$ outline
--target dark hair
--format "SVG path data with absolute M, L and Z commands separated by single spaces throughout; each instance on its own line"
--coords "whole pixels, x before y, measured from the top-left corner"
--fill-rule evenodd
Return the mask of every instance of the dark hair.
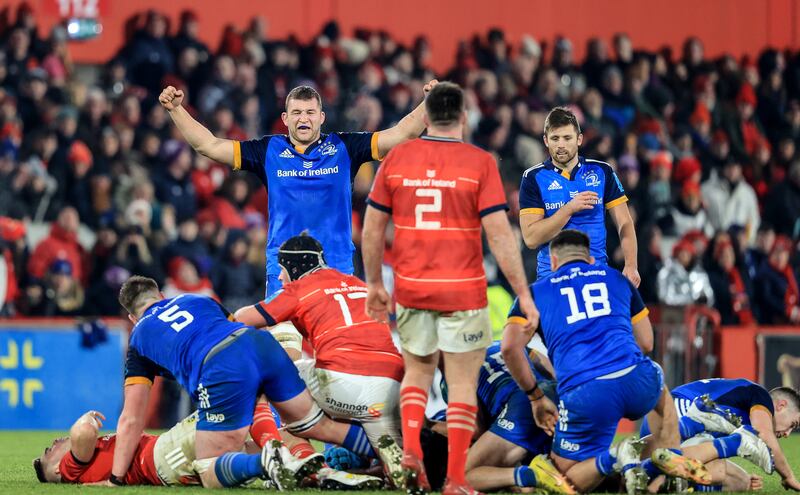
M 33 460 L 33 467 L 35 471 L 37 478 L 40 483 L 47 483 L 47 481 L 42 462 L 42 458 L 39 457 Z
M 557 128 L 569 125 L 573 126 L 577 134 L 582 133 L 576 116 L 571 110 L 565 107 L 556 107 L 551 110 L 546 118 L 544 126 L 544 132 L 546 136 L 550 129 Z
M 800 411 L 800 393 L 793 388 L 781 386 L 782 387 L 777 387 L 770 390 L 770 395 L 774 398 L 778 398 L 787 400 L 792 406 L 795 410 Z
M 278 252 L 278 263 L 282 268 L 286 269 L 290 279 L 293 281 L 298 279 L 310 272 L 326 266 L 323 250 L 321 243 L 304 231 L 300 235 L 290 238 L 281 245 Z
M 439 83 L 430 91 L 425 100 L 425 107 L 430 123 L 437 126 L 449 126 L 458 123 L 459 120 L 464 110 L 464 97 L 463 92 L 459 86 L 453 83 L 447 82 Z
M 577 247 L 585 249 L 588 255 L 590 251 L 590 240 L 587 234 L 581 231 L 572 229 L 566 229 L 558 233 L 551 241 L 549 245 L 551 251 L 564 247 Z
M 159 295 L 159 287 L 155 280 L 151 278 L 135 275 L 124 282 L 119 292 L 118 301 L 128 313 L 136 316 L 146 296 Z
M 293 88 L 288 94 L 285 101 L 285 108 L 288 109 L 289 101 L 293 99 L 306 101 L 314 99 L 317 101 L 319 106 L 322 107 L 322 100 L 320 94 L 311 86 L 304 85 Z

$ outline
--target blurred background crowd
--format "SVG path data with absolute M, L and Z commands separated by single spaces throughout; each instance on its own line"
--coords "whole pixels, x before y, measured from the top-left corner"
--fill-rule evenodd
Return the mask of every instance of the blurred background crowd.
M 578 115 L 584 135 L 581 155 L 610 162 L 624 186 L 637 227 L 642 295 L 647 303 L 671 305 L 706 304 L 719 311 L 723 324 L 800 323 L 800 152 L 800 52 L 763 51 L 758 58 L 706 57 L 700 39 L 687 39 L 681 53 L 640 51 L 626 34 L 589 40 L 586 59 L 576 61 L 570 39 L 538 40 L 530 35 L 513 47 L 498 28 L 460 42 L 451 70 L 436 75 L 429 67 L 431 47 L 423 34 L 407 47 L 384 32 L 367 30 L 344 33 L 332 21 L 309 43 L 267 37 L 263 19 L 254 18 L 245 31 L 226 29 L 216 47 L 199 41 L 197 16 L 187 10 L 173 27 L 158 11 L 143 12 L 128 21 L 125 45 L 102 68 L 72 64 L 64 28 L 41 34 L 32 10 L 24 4 L 0 28 L 0 316 L 75 316 L 118 315 L 117 290 L 131 273 L 155 277 L 168 297 L 181 292 L 208 293 L 233 310 L 264 297 L 267 192 L 256 177 L 212 162 L 195 153 L 180 139 L 156 96 L 170 84 L 187 92 L 187 109 L 217 135 L 240 141 L 285 131 L 279 117 L 287 92 L 296 85 L 311 84 L 322 93 L 327 131 L 375 131 L 394 125 L 421 100 L 423 83 L 436 76 L 461 84 L 468 93 L 468 141 L 495 154 L 505 184 L 513 226 L 518 224 L 518 189 L 522 171 L 548 158 L 541 137 L 546 114 L 554 106 L 567 105 Z M 378 162 L 362 168 L 354 181 L 354 241 L 357 247 L 364 204 Z M 609 228 L 609 259 L 616 267 L 622 264 L 617 234 Z M 486 268 L 493 286 L 506 284 L 488 254 Z M 535 278 L 535 254 L 521 244 L 530 275 Z

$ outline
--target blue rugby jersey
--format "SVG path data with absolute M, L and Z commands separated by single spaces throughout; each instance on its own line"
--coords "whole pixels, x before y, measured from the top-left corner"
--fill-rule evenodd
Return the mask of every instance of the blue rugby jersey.
M 258 139 L 234 143 L 234 170 L 247 170 L 256 174 L 268 190 L 269 235 L 266 248 L 267 260 L 267 274 L 277 277 L 280 273 L 277 258 L 279 245 L 306 230 L 322 244 L 328 265 L 346 274 L 353 274 L 352 211 L 352 181 L 362 163 L 378 159 L 377 139 L 378 133 L 340 133 L 322 134 L 318 140 L 304 149 L 294 148 L 287 135 L 269 135 Z
M 676 387 L 672 392 L 679 414 L 683 415 L 691 404 L 694 399 L 706 394 L 721 408 L 739 416 L 744 424 L 750 424 L 750 412 L 754 409 L 766 410 L 770 415 L 774 415 L 774 406 L 771 396 L 765 387 L 745 379 L 726 379 L 716 378 L 695 381 Z
M 488 412 L 491 418 L 496 418 L 500 413 L 511 395 L 516 391 L 520 390 L 510 373 L 502 357 L 501 341 L 495 341 L 487 348 L 485 360 L 479 372 L 477 395 L 479 401 Z M 530 367 L 539 383 L 546 379 L 536 369 L 527 355 Z
M 589 380 L 622 370 L 646 359 L 635 340 L 632 324 L 647 316 L 648 312 L 638 292 L 620 272 L 607 266 L 593 265 L 581 261 L 567 262 L 555 272 L 531 285 L 531 292 L 540 314 L 540 324 L 542 336 L 557 377 L 559 395 Z M 525 318 L 516 299 L 509 313 L 509 322 L 522 322 Z
M 211 348 L 235 331 L 245 326 L 240 323 L 230 321 L 226 310 L 217 302 L 206 296 L 185 294 L 169 299 L 165 299 L 154 304 L 147 309 L 134 327 L 130 338 L 126 377 L 126 384 L 135 383 L 130 381 L 134 376 L 152 380 L 154 374 L 164 374 L 152 365 L 165 369 L 192 395 L 196 391 L 203 361 Z
M 598 193 L 599 203 L 594 208 L 579 212 L 572 216 L 563 229 L 578 229 L 590 237 L 591 254 L 598 264 L 607 265 L 606 244 L 605 211 L 627 201 L 624 190 L 617 176 L 607 163 L 579 156 L 579 161 L 570 174 L 557 168 L 550 159 L 526 170 L 522 177 L 519 194 L 520 216 L 528 214 L 541 214 L 546 218 L 551 216 L 579 193 L 585 191 L 592 191 Z M 551 273 L 548 244 L 543 244 L 538 251 L 537 279 L 541 279 Z

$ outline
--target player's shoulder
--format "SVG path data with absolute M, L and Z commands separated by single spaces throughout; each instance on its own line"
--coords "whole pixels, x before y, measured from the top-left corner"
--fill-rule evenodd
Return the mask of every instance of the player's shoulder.
M 583 158 L 583 166 L 595 169 L 600 171 L 604 174 L 610 177 L 613 173 L 613 167 L 609 163 L 599 160 L 587 158 Z
M 523 181 L 528 180 L 533 180 L 536 176 L 538 174 L 546 169 L 545 162 L 541 162 L 528 168 L 523 172 L 522 177 Z

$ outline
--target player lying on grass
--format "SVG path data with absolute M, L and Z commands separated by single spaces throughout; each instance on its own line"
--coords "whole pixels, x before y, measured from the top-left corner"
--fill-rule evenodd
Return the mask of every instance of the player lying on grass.
M 239 452 L 243 446 L 253 419 L 253 408 L 258 396 L 265 395 L 286 421 L 286 429 L 302 437 L 313 438 L 355 449 L 359 443 L 367 441 L 362 426 L 332 421 L 315 403 L 290 358 L 271 335 L 229 320 L 230 313 L 208 296 L 182 295 L 169 299 L 164 298 L 154 280 L 134 275 L 122 285 L 119 299 L 134 324 L 128 352 L 124 406 L 120 417 L 110 483 L 122 484 L 142 433 L 150 386 L 155 375 L 166 373 L 174 377 L 190 393 L 198 404 L 199 417 L 195 442 L 197 457 L 203 459 Z M 234 486 L 242 481 L 237 469 L 218 469 L 217 475 L 223 486 Z M 264 457 L 271 462 L 282 463 L 281 443 L 272 441 L 264 446 Z M 272 479 L 280 489 L 294 487 L 294 478 Z M 244 466 L 244 460 L 235 459 L 237 466 Z M 259 473 L 240 471 L 253 477 Z
M 686 449 L 692 456 L 705 461 L 741 456 L 756 464 L 770 475 L 776 469 L 782 478 L 782 483 L 786 489 L 800 490 L 800 486 L 777 439 L 786 437 L 800 425 L 800 396 L 793 388 L 779 387 L 769 391 L 760 385 L 745 379 L 711 379 L 692 382 L 675 388 L 673 394 L 678 415 L 682 441 L 697 443 L 697 439 L 714 441 Z M 726 469 L 711 469 L 715 484 L 720 483 L 719 473 L 730 472 L 740 475 L 731 462 Z M 649 434 L 649 425 L 644 421 L 641 430 L 642 436 Z M 744 476 L 737 476 L 742 481 Z
M 403 361 L 392 340 L 390 327 L 367 316 L 364 303 L 368 287 L 359 279 L 328 267 L 321 244 L 314 237 L 304 234 L 291 238 L 282 244 L 278 253 L 283 291 L 269 300 L 238 310 L 235 314 L 236 321 L 255 327 L 273 326 L 289 320 L 314 350 L 314 360 L 295 361 L 312 395 L 321 408 L 332 417 L 357 421 L 362 424 L 372 445 L 377 446 L 383 436 L 388 435 L 395 440 L 400 441 L 399 388 L 403 373 Z
M 142 435 L 131 466 L 124 479 L 125 485 L 193 485 L 202 484 L 208 487 L 222 487 L 216 475 L 216 464 L 230 464 L 230 457 L 213 458 L 198 462 L 196 458 L 195 437 L 198 414 L 194 413 L 161 435 Z M 98 436 L 104 417 L 99 411 L 88 411 L 77 420 L 70 430 L 69 436 L 55 439 L 43 455 L 33 460 L 33 467 L 40 482 L 63 483 L 98 484 L 110 479 L 114 448 L 117 440 L 114 434 Z M 346 473 L 326 468 L 315 473 L 318 486 L 325 488 L 349 488 L 380 480 L 373 477 Z M 258 448 L 249 442 L 246 446 L 251 455 L 246 456 L 247 461 L 252 464 L 254 471 L 262 462 Z M 255 479 L 268 478 L 262 467 L 262 472 Z M 301 477 L 306 473 L 294 472 L 295 477 Z
M 576 230 L 563 230 L 550 242 L 550 256 L 553 273 L 531 285 L 530 289 L 540 314 L 540 322 L 529 322 L 514 302 L 503 336 L 503 357 L 512 376 L 529 397 L 537 425 L 554 436 L 551 457 L 558 468 L 580 492 L 587 492 L 594 488 L 607 476 L 614 472 L 622 473 L 628 493 L 637 493 L 646 489 L 647 478 L 640 465 L 640 448 L 644 445 L 631 436 L 612 447 L 618 421 L 624 417 L 635 420 L 647 415 L 653 432 L 651 440 L 658 448 L 653 455 L 660 467 L 671 474 L 703 483 L 708 482 L 708 473 L 702 465 L 666 449 L 679 447 L 680 439 L 675 409 L 669 392 L 664 385 L 661 368 L 642 353 L 651 350 L 653 338 L 647 311 L 637 291 L 621 273 L 608 267 L 593 265 L 588 235 Z M 541 328 L 558 380 L 558 408 L 543 392 L 527 361 L 526 345 L 532 338 L 531 323 Z

